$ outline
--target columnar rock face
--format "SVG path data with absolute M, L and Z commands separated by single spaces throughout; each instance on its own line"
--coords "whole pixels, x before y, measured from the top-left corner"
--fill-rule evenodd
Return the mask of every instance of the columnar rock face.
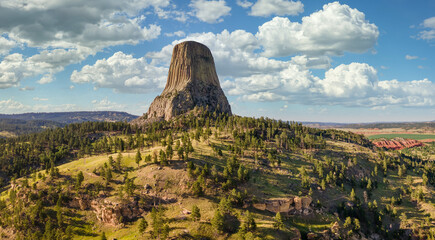
M 146 121 L 151 121 L 168 120 L 178 115 L 188 112 L 196 107 L 202 107 L 212 112 L 222 112 L 231 115 L 231 108 L 225 95 L 220 86 L 219 80 L 216 71 L 213 57 L 210 51 L 205 45 L 192 41 L 188 41 L 178 44 L 174 47 L 166 86 L 161 95 L 156 97 L 149 109 L 146 115 Z

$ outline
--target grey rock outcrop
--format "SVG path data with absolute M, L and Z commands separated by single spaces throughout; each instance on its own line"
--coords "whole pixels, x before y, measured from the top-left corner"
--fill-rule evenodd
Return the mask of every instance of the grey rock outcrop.
M 147 113 L 137 121 L 133 121 L 133 123 L 151 122 L 163 120 L 168 120 L 174 117 L 188 112 L 197 107 L 202 107 L 212 112 L 232 114 L 230 105 L 220 85 L 216 71 L 213 57 L 210 50 L 204 45 L 200 43 L 192 41 L 187 41 L 178 44 L 174 47 L 166 85 L 161 95 L 157 96 L 152 103 Z

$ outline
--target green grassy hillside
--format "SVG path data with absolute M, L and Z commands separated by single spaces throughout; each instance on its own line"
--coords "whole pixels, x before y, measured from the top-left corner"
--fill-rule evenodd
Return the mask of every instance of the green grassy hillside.
M 377 236 L 383 239 L 406 239 L 409 234 L 423 238 L 434 239 L 434 188 L 435 180 L 433 163 L 404 153 L 379 151 L 363 136 L 335 130 L 323 130 L 305 127 L 298 123 L 210 114 L 206 113 L 180 117 L 174 120 L 140 127 L 118 124 L 88 124 L 71 126 L 64 129 L 75 129 L 76 134 L 63 139 L 69 130 L 45 132 L 46 142 L 27 145 L 31 139 L 42 139 L 37 136 L 1 143 L 2 149 L 8 149 L 0 160 L 5 161 L 9 157 L 25 158 L 37 150 L 40 161 L 33 161 L 31 171 L 22 171 L 20 164 L 4 174 L 0 205 L 0 238 L 51 239 L 101 239 L 103 234 L 109 239 L 291 239 L 308 238 L 341 239 Z M 278 204 L 291 201 L 284 211 L 273 211 Z M 312 200 L 303 204 L 298 206 L 299 199 Z M 26 146 L 27 150 L 17 151 L 18 146 Z M 75 145 L 76 138 L 86 139 Z
M 408 139 L 420 140 L 429 139 L 435 139 L 435 135 L 431 134 L 378 134 L 376 135 L 372 135 L 367 137 L 370 139 L 378 139 L 382 138 L 387 139 L 401 138 Z

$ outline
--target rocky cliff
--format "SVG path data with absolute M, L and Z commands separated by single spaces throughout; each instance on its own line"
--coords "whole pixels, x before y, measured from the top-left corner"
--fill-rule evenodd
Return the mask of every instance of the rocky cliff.
M 379 140 L 375 140 L 373 143 L 378 147 L 390 149 L 400 150 L 406 148 L 410 148 L 419 146 L 423 146 L 424 144 L 416 140 L 412 139 L 407 139 L 395 138 L 397 139 L 387 140 L 383 139 Z
M 202 107 L 212 112 L 225 113 L 231 115 L 231 108 L 225 95 L 220 86 L 219 80 L 216 71 L 213 57 L 208 47 L 200 43 L 192 41 L 187 41 L 176 45 L 173 50 L 166 86 L 161 95 L 156 97 L 152 103 L 147 113 L 136 122 L 150 122 L 164 120 L 168 120 L 176 116 L 190 111 L 197 107 Z

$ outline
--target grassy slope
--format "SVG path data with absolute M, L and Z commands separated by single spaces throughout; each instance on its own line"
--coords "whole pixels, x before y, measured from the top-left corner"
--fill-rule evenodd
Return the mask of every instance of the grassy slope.
M 207 193 L 206 197 L 196 198 L 190 196 L 180 197 L 184 193 L 188 193 L 190 189 L 182 187 L 188 180 L 184 162 L 178 161 L 176 155 L 169 166 L 158 170 L 158 165 L 141 162 L 139 169 L 134 161 L 135 151 L 123 152 L 122 165 L 129 170 L 129 177 L 136 177 L 135 184 L 140 187 L 146 184 L 154 184 L 158 178 L 159 187 L 164 187 L 168 193 L 178 195 L 178 202 L 166 205 L 166 217 L 170 218 L 171 236 L 177 235 L 187 230 L 192 233 L 201 229 L 201 233 L 214 239 L 224 239 L 225 236 L 217 235 L 209 223 L 219 199 L 219 194 L 211 192 Z M 348 157 L 358 156 L 358 165 L 363 169 L 374 169 L 376 155 L 370 150 L 354 144 L 332 141 L 327 141 L 328 148 L 323 150 L 280 154 L 283 161 L 281 167 L 260 167 L 258 171 L 254 172 L 249 184 L 242 187 L 259 198 L 285 197 L 297 195 L 306 195 L 308 191 L 301 188 L 299 173 L 303 166 L 311 173 L 314 159 L 322 160 L 324 156 L 330 157 L 338 164 L 343 161 L 346 165 Z M 274 214 L 264 211 L 250 209 L 253 213 L 263 239 L 285 239 L 295 235 L 293 228 L 297 228 L 303 231 L 318 231 L 329 228 L 337 219 L 332 213 L 317 214 L 307 217 L 290 217 L 285 231 L 275 231 L 272 227 Z M 105 232 L 109 239 L 138 239 L 137 222 L 129 223 L 122 227 L 118 226 L 114 227 L 99 223 L 92 211 L 81 211 L 73 209 L 64 208 L 69 217 L 67 221 L 75 228 L 76 239 L 98 239 L 97 233 Z M 104 183 L 103 178 L 91 173 L 94 169 L 103 165 L 108 159 L 109 155 L 99 155 L 80 159 L 58 166 L 62 176 L 75 176 L 79 171 L 83 171 L 85 177 L 84 184 L 99 182 Z M 231 155 L 225 149 L 223 158 L 216 156 L 206 141 L 201 142 L 193 141 L 194 152 L 189 157 L 196 163 L 206 163 L 217 166 L 220 171 L 225 164 L 225 158 Z M 398 207 L 399 213 L 406 212 L 410 222 L 419 223 L 425 214 L 434 214 L 433 196 L 434 192 L 432 188 L 425 188 L 425 196 L 432 199 L 422 206 L 421 211 L 406 197 L 404 203 Z M 345 186 L 344 191 L 336 187 L 329 186 L 325 191 L 314 189 L 313 196 L 314 201 L 318 200 L 326 207 L 335 205 L 348 197 L 350 186 Z M 373 192 L 373 198 L 379 202 L 387 202 L 386 196 L 388 196 L 404 183 L 405 178 L 399 179 L 396 173 L 389 171 L 388 184 L 379 183 L 380 187 Z M 190 210 L 195 203 L 201 209 L 202 221 L 198 223 L 187 220 L 174 220 L 181 216 L 184 209 Z M 254 169 L 255 167 L 252 150 L 246 150 L 240 161 Z M 115 174 L 111 186 L 113 190 L 108 194 L 115 195 L 117 187 L 116 180 L 122 179 L 122 175 Z M 142 149 L 142 157 L 162 148 L 161 146 Z M 422 179 L 410 172 L 413 177 L 415 186 Z M 226 146 L 231 140 L 229 136 L 221 136 Z M 38 179 L 38 188 L 45 187 L 46 183 Z M 220 144 L 222 140 L 217 140 L 211 137 L 210 143 Z M 357 189 L 357 195 L 363 200 L 362 189 Z M 149 224 L 152 220 L 146 214 L 146 218 Z M 2 193 L 2 198 L 6 198 L 6 191 Z M 242 210 L 236 209 L 237 214 L 241 214 Z M 234 234 L 228 239 L 237 239 Z M 112 154 L 114 160 L 118 154 Z M 115 201 L 117 197 L 111 196 Z M 146 233 L 145 238 L 150 235 Z M 313 181 L 317 180 L 313 177 Z
M 369 136 L 368 137 L 370 140 L 382 138 L 389 139 L 398 138 L 413 139 L 417 140 L 430 139 L 435 139 L 435 135 L 431 134 L 378 134 Z

